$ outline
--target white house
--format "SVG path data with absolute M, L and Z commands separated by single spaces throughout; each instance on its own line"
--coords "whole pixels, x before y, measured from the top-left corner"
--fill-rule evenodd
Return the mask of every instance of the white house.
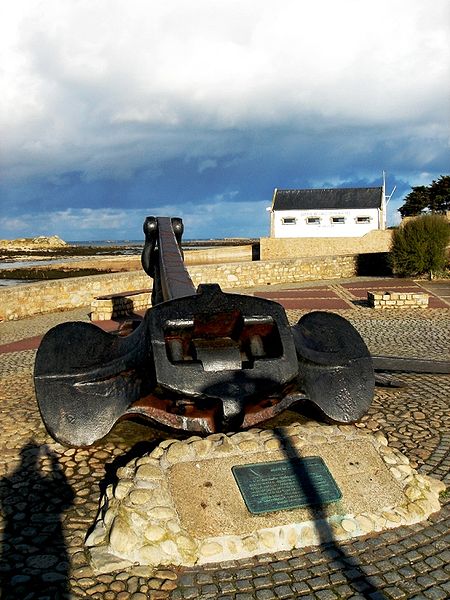
M 271 237 L 280 238 L 325 237 L 360 237 L 373 230 L 384 230 L 386 226 L 386 205 L 385 190 L 384 185 L 379 187 L 363 188 L 357 188 L 274 190 L 272 205 L 269 209 L 271 214 Z

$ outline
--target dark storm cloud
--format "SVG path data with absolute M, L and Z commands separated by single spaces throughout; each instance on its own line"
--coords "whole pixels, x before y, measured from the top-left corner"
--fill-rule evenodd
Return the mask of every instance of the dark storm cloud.
M 306 187 L 380 184 L 382 169 L 388 172 L 388 189 L 397 184 L 390 217 L 411 185 L 426 184 L 448 170 L 448 42 L 449 4 L 444 0 L 434 0 L 432 11 L 424 0 L 360 0 L 301 2 L 289 0 L 278 3 L 250 0 L 146 2 L 48 0 L 39 4 L 22 0 L 2 5 L 1 36 L 4 53 L 0 123 L 2 132 L 0 237 L 56 232 L 67 238 L 140 237 L 143 214 L 160 211 L 182 216 L 191 223 L 192 236 L 266 235 L 269 221 L 264 209 L 270 203 L 273 187 Z

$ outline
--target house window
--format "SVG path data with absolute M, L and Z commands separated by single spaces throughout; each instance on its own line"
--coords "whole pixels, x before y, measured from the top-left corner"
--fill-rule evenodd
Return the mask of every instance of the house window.
M 282 218 L 282 224 L 287 225 L 295 225 L 297 221 L 298 220 L 294 217 L 286 217 Z
M 371 217 L 369 216 L 360 216 L 356 217 L 356 223 L 362 223 L 360 224 L 366 223 L 370 223 L 371 221 Z
M 331 217 L 331 223 L 334 224 L 344 224 L 345 222 L 345 217 L 337 216 L 335 217 Z
M 307 224 L 310 225 L 319 225 L 321 220 L 320 217 L 307 217 L 306 220 Z

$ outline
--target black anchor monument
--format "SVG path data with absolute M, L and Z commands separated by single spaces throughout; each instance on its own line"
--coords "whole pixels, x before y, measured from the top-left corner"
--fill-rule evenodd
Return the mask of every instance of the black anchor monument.
M 361 336 L 347 320 L 336 314 L 318 311 L 307 313 L 291 328 L 282 306 L 276 302 L 256 297 L 222 292 L 218 284 L 202 284 L 196 289 L 184 265 L 181 244 L 183 224 L 180 218 L 148 217 L 144 223 L 145 243 L 142 255 L 142 267 L 153 280 L 152 305 L 137 328 L 127 335 L 106 333 L 94 324 L 82 322 L 63 323 L 49 330 L 42 340 L 36 358 L 34 376 L 37 400 L 44 424 L 53 439 L 70 446 L 87 446 L 104 437 L 118 420 L 139 415 L 158 425 L 204 434 L 249 428 L 270 418 L 289 407 L 312 402 L 327 420 L 339 423 L 354 423 L 367 412 L 372 401 L 375 383 L 397 385 L 396 381 L 374 371 L 449 372 L 449 363 L 378 356 L 371 356 Z

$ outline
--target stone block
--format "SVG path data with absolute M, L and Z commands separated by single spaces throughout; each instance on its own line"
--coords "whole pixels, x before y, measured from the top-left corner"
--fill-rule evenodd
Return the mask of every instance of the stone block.
M 88 540 L 93 567 L 96 572 L 113 570 L 120 559 L 152 568 L 164 565 L 190 566 L 239 559 L 266 553 L 320 544 L 330 536 L 339 541 L 421 521 L 440 508 L 438 495 L 443 489 L 443 484 L 416 472 L 400 452 L 387 446 L 387 439 L 379 433 L 372 435 L 361 432 L 353 426 L 332 426 L 308 423 L 296 424 L 281 432 L 297 447 L 293 434 L 301 439 L 301 456 L 322 456 L 342 493 L 342 499 L 327 506 L 318 520 L 312 521 L 310 507 L 301 507 L 286 511 L 273 511 L 255 516 L 250 514 L 232 474 L 233 465 L 283 460 L 285 454 L 279 443 L 268 449 L 267 442 L 279 440 L 279 434 L 267 429 L 235 434 L 219 434 L 182 441 L 168 440 L 159 446 L 158 459 L 154 452 L 130 463 L 116 474 L 125 477 L 127 492 L 123 499 L 106 494 L 102 501 L 103 511 L 98 525 L 106 530 L 99 536 L 91 536 Z M 159 494 L 142 486 L 158 475 Z M 96 560 L 99 555 L 111 557 L 111 567 Z M 225 454 L 220 451 L 224 444 L 232 450 Z
M 408 308 L 416 308 L 418 307 L 423 308 L 428 306 L 428 295 L 423 293 L 399 292 L 380 292 L 376 291 L 370 292 L 368 291 L 367 296 L 369 305 L 373 308 L 397 308 L 401 309 Z

